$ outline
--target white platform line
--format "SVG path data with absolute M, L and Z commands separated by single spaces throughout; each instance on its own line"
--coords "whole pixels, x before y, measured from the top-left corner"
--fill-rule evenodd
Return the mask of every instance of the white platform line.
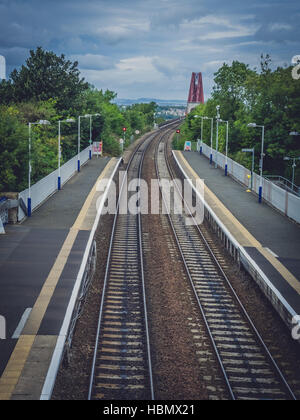
M 32 310 L 32 308 L 27 308 L 24 312 L 20 321 L 12 337 L 12 339 L 19 339 L 20 336 L 26 323 L 29 316 Z
M 52 357 L 46 378 L 44 382 L 43 388 L 40 396 L 40 400 L 50 400 L 56 379 L 57 373 L 60 365 L 71 320 L 80 287 L 83 277 L 88 258 L 93 242 L 96 230 L 98 226 L 104 205 L 111 185 L 116 172 L 121 162 L 121 157 L 117 162 L 113 172 L 106 187 L 106 189 L 102 196 L 101 201 L 96 216 L 93 227 L 91 231 L 81 265 L 72 293 L 61 329 L 57 341 Z
M 238 242 L 228 230 L 225 226 L 216 215 L 207 203 L 204 198 L 199 193 L 187 175 L 182 167 L 173 151 L 172 153 L 177 164 L 181 171 L 184 176 L 188 181 L 197 195 L 206 207 L 209 213 L 211 214 L 215 221 L 227 236 L 231 242 L 235 245 L 237 249 L 239 249 L 248 262 L 261 277 L 267 285 L 272 291 L 285 308 L 292 318 L 298 314 L 295 311 L 289 304 L 274 285 L 271 282 L 267 276 L 258 265 L 250 256 L 244 248 Z
M 272 255 L 276 258 L 279 258 L 277 254 L 276 254 L 270 249 L 266 247 L 264 249 L 266 250 Z

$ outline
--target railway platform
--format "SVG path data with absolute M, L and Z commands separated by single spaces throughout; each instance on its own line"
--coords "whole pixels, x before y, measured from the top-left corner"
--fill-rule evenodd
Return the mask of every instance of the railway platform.
M 6 325 L 6 338 L 0 340 L 0 400 L 17 399 L 40 399 L 47 379 L 51 373 L 51 364 L 63 346 L 68 323 L 81 281 L 97 224 L 98 216 L 96 202 L 102 192 L 97 191 L 97 183 L 102 178 L 111 178 L 118 166 L 120 160 L 105 158 L 93 158 L 88 164 L 82 167 L 81 172 L 75 175 L 64 185 L 63 189 L 52 196 L 27 219 L 22 224 L 6 227 L 6 234 L 0 236 L 0 314 Z
M 300 226 L 265 203 L 259 203 L 256 195 L 248 192 L 246 187 L 240 184 L 230 177 L 225 175 L 223 170 L 211 165 L 206 157 L 197 152 L 181 152 L 175 151 L 174 156 L 181 169 L 192 180 L 198 178 L 203 179 L 205 183 L 204 198 L 206 203 L 217 219 L 219 224 L 225 229 L 230 238 L 239 248 L 249 261 L 249 264 L 254 264 L 256 268 L 256 275 L 260 277 L 258 283 L 288 326 L 293 329 L 292 318 L 300 312 Z

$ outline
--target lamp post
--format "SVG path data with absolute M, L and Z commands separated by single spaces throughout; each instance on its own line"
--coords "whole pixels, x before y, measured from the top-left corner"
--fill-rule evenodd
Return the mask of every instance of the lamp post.
M 29 155 L 28 174 L 28 190 L 27 209 L 27 213 L 28 217 L 31 217 L 32 212 L 31 199 L 31 174 L 32 170 L 31 163 L 31 127 L 34 125 L 50 125 L 50 122 L 46 120 L 41 120 L 38 122 L 34 123 L 30 123 L 28 124 L 29 130 Z
M 251 128 L 262 128 L 262 132 L 261 149 L 260 169 L 260 177 L 259 196 L 259 203 L 263 202 L 262 201 L 262 197 L 263 173 L 263 167 L 264 149 L 264 137 L 265 127 L 261 125 L 257 125 L 256 123 L 249 123 L 247 126 Z
M 74 123 L 75 121 L 75 119 L 67 119 L 65 120 L 59 120 L 58 123 L 58 190 L 61 190 L 61 123 L 65 122 L 66 123 Z
M 194 115 L 193 118 L 201 118 L 201 136 L 200 151 L 200 155 L 202 154 L 203 142 L 203 119 L 204 117 L 198 115 Z M 198 138 L 198 142 L 199 144 L 199 140 Z
M 217 113 L 216 120 L 217 124 L 216 129 L 216 151 L 215 168 L 219 167 L 218 166 L 218 125 L 220 118 L 220 105 L 217 105 L 216 107 Z
M 81 137 L 80 139 L 81 133 L 81 124 L 80 122 L 81 118 L 89 118 L 90 116 L 90 114 L 86 114 L 86 115 L 78 117 L 78 164 L 77 168 L 79 173 L 80 171 L 80 143 Z
M 295 174 L 295 169 L 297 165 L 296 161 L 299 160 L 300 160 L 300 157 L 294 158 L 296 157 L 284 157 L 285 162 L 286 161 L 290 161 L 290 159 L 293 163 L 292 164 L 292 190 L 294 190 Z
M 211 143 L 210 158 L 210 164 L 212 164 L 212 160 L 213 154 L 212 155 L 213 147 L 213 118 L 208 117 L 204 116 L 203 119 L 207 120 L 211 120 Z
M 200 155 L 202 155 L 203 143 L 203 121 L 204 117 L 201 116 L 201 140 L 200 151 Z
M 225 176 L 227 176 L 228 172 L 228 139 L 229 127 L 229 123 L 230 122 L 219 119 L 219 122 L 224 123 L 226 123 L 226 150 L 225 155 L 226 153 L 225 168 Z
M 93 117 L 97 117 L 101 115 L 102 114 L 97 113 L 95 114 L 87 115 L 84 117 L 90 117 L 90 137 L 89 144 L 90 142 L 89 158 L 91 161 L 92 157 L 92 119 Z

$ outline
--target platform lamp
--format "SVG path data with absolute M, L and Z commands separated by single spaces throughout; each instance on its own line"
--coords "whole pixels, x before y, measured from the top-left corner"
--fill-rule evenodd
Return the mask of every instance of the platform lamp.
M 226 150 L 225 155 L 226 153 L 225 168 L 225 176 L 229 175 L 228 174 L 228 142 L 229 126 L 229 122 L 221 119 L 219 119 L 219 122 L 222 123 L 226 123 Z
M 220 119 L 220 105 L 217 105 L 216 108 L 217 113 L 216 120 L 216 151 L 215 168 L 219 167 L 218 166 L 218 126 Z
M 80 145 L 81 137 L 81 124 L 80 122 L 81 118 L 90 118 L 90 114 L 86 114 L 86 115 L 78 117 L 78 164 L 77 169 L 79 173 L 80 171 Z
M 261 151 L 260 168 L 260 177 L 259 196 L 259 203 L 263 202 L 262 201 L 262 197 L 263 179 L 263 167 L 264 149 L 264 137 L 265 127 L 261 125 L 257 125 L 256 123 L 249 123 L 247 126 L 251 128 L 262 128 L 262 134 L 261 147 Z
M 292 180 L 293 187 L 294 189 L 294 180 L 295 174 L 296 160 L 300 160 L 300 158 L 292 158 L 290 159 L 295 159 L 293 163 L 293 182 Z M 291 136 L 300 136 L 300 133 L 296 131 L 293 131 L 288 134 Z M 287 160 L 286 158 L 283 159 Z
M 31 174 L 32 170 L 31 163 L 31 127 L 34 125 L 48 125 L 52 124 L 48 121 L 46 120 L 41 120 L 35 123 L 28 123 L 29 131 L 29 155 L 28 174 L 28 190 L 27 209 L 27 213 L 28 217 L 31 217 L 32 212 L 31 199 Z
M 61 190 L 61 123 L 75 123 L 75 119 L 71 118 L 69 119 L 63 120 L 59 120 L 58 123 L 58 190 Z
M 203 143 L 203 121 L 204 117 L 203 116 L 195 115 L 194 118 L 201 118 L 201 138 L 200 151 L 200 155 L 202 155 Z
M 206 120 L 211 120 L 211 145 L 210 150 L 211 148 L 210 153 L 210 164 L 212 164 L 213 156 L 213 120 L 215 119 L 205 116 L 202 118 Z
M 296 161 L 300 160 L 300 157 L 284 157 L 285 162 L 286 161 L 290 161 L 294 162 L 292 164 L 292 189 L 294 192 L 295 173 L 295 169 L 297 165 Z

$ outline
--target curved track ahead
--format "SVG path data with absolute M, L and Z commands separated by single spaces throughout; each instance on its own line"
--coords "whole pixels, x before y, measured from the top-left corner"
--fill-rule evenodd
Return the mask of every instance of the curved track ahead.
M 232 399 L 297 399 L 255 327 L 204 237 L 196 222 L 191 226 L 186 226 L 184 214 L 175 214 L 171 211 L 168 216 L 183 262 L 201 313 L 230 395 Z M 176 179 L 175 175 L 168 161 L 166 140 L 157 144 L 156 153 L 156 170 L 158 179 Z M 179 189 L 175 188 L 174 195 L 178 194 L 178 201 L 185 202 Z M 192 216 L 188 209 L 188 217 Z
M 141 216 L 131 214 L 121 214 L 122 202 L 130 201 L 130 194 L 126 197 L 127 184 L 124 179 L 120 195 L 112 233 L 100 308 L 98 326 L 89 393 L 89 399 L 150 400 L 155 398 L 152 373 L 150 341 L 148 327 L 146 298 L 144 280 Z M 291 389 L 241 303 L 198 226 L 185 226 L 185 215 L 174 214 L 172 210 L 168 216 L 171 227 L 204 322 L 230 395 L 232 399 L 296 399 Z M 175 175 L 168 161 L 166 143 L 169 133 L 168 126 L 147 137 L 134 153 L 127 167 L 128 183 L 133 179 L 138 179 L 134 193 L 138 192 L 144 157 L 152 141 L 157 141 L 155 161 L 158 179 L 174 179 Z M 177 189 L 174 194 L 179 194 Z
M 157 133 L 149 135 L 133 154 L 127 166 L 126 176 L 121 183 L 119 200 L 113 226 L 100 308 L 97 335 L 90 382 L 89 399 L 104 399 L 145 400 L 154 399 L 154 390 L 152 376 L 150 342 L 148 329 L 147 310 L 144 278 L 141 216 L 127 212 L 123 215 L 122 208 L 127 207 L 127 203 L 133 200 L 139 188 L 144 157 L 152 141 L 158 140 L 164 131 L 168 129 L 169 125 L 161 128 Z M 137 180 L 135 191 L 127 194 L 127 178 L 129 184 L 133 179 Z M 139 202 L 139 196 L 136 203 L 136 206 Z

